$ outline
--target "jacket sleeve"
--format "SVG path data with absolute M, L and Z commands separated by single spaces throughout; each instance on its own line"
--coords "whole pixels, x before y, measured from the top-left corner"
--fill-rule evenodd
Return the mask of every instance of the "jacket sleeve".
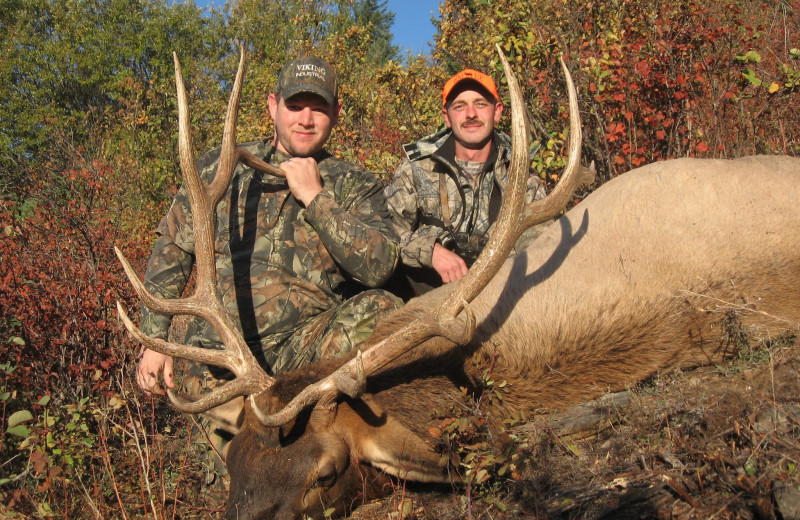
M 150 257 L 144 279 L 144 284 L 148 291 L 157 296 L 164 298 L 179 298 L 183 291 L 188 281 L 194 261 L 194 257 L 177 246 L 168 237 L 161 235 L 156 241 Z M 147 336 L 167 339 L 172 316 L 155 313 L 143 305 L 141 313 L 141 329 Z
M 315 228 L 322 242 L 337 264 L 355 280 L 369 287 L 378 287 L 387 282 L 392 274 L 398 261 L 399 247 L 396 235 L 392 228 L 381 185 L 372 175 L 366 172 L 337 176 L 333 190 L 322 190 L 306 208 L 305 218 Z
M 150 256 L 143 283 L 152 294 L 164 298 L 179 298 L 188 282 L 194 262 L 194 246 L 192 220 L 188 200 L 184 188 L 181 188 L 175 197 L 168 213 L 162 220 L 157 229 L 158 236 Z M 155 313 L 143 305 L 140 329 L 149 337 L 167 338 L 172 316 Z
M 400 240 L 400 259 L 406 265 L 413 267 L 432 267 L 432 256 L 434 245 L 444 232 L 443 228 L 434 225 L 420 224 L 419 219 L 418 195 L 413 180 L 412 164 L 408 159 L 404 159 L 395 171 L 391 184 L 386 187 L 384 192 L 388 205 L 393 227 Z

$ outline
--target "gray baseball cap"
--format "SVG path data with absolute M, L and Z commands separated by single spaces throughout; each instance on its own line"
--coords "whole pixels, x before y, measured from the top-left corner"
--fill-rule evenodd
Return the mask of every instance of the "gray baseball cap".
M 335 70 L 330 64 L 316 57 L 306 56 L 287 63 L 283 68 L 279 76 L 276 88 L 276 93 L 281 95 L 284 99 L 288 99 L 297 94 L 304 93 L 311 93 L 322 97 L 330 106 L 334 106 L 338 99 L 337 83 Z

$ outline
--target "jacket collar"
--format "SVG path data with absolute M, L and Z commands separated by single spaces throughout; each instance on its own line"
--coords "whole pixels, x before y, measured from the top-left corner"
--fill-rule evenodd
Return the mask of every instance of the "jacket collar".
M 403 149 L 409 160 L 414 161 L 425 158 L 429 158 L 435 154 L 451 163 L 454 162 L 455 153 L 454 142 L 451 129 L 446 128 L 422 138 L 417 141 L 403 145 Z M 505 161 L 509 159 L 511 155 L 511 142 L 509 137 L 504 133 L 494 130 L 494 142 L 497 153 L 496 158 L 501 161 Z

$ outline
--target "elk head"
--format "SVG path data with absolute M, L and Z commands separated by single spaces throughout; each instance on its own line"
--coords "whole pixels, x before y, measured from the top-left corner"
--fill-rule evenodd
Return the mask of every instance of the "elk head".
M 181 300 L 164 300 L 149 294 L 121 252 L 116 251 L 136 292 L 150 309 L 160 313 L 193 315 L 207 320 L 225 344 L 224 351 L 202 349 L 146 337 L 132 322 L 118 303 L 119 316 L 132 335 L 147 348 L 169 355 L 227 368 L 236 378 L 208 396 L 193 402 L 171 391 L 168 397 L 179 411 L 199 414 L 239 396 L 248 396 L 245 423 L 230 445 L 227 463 L 232 480 L 227 518 L 298 518 L 304 514 L 316 516 L 331 508 L 346 509 L 353 496 L 364 492 L 369 470 L 418 481 L 447 482 L 450 478 L 446 461 L 428 447 L 422 433 L 396 419 L 389 408 L 392 372 L 433 351 L 440 355 L 471 342 L 476 323 L 469 306 L 503 264 L 517 238 L 526 228 L 554 217 L 564 208 L 578 184 L 592 181 L 579 166 L 581 132 L 575 90 L 563 59 L 570 104 L 570 147 L 568 164 L 557 187 L 544 199 L 525 206 L 524 197 L 528 172 L 528 127 L 521 91 L 499 46 L 511 96 L 513 156 L 503 201 L 493 235 L 467 275 L 457 283 L 435 292 L 427 299 L 437 304 L 411 321 L 384 327 L 354 357 L 306 367 L 276 378 L 269 377 L 253 356 L 217 294 L 213 243 L 216 205 L 225 193 L 237 162 L 277 175 L 282 173 L 236 147 L 235 130 L 244 66 L 244 50 L 228 106 L 219 168 L 212 184 L 206 185 L 200 180 L 192 152 L 187 103 L 177 56 L 175 60 L 179 112 L 180 160 L 194 218 L 198 280 L 194 294 Z M 449 376 L 441 373 L 418 387 L 419 399 L 436 392 Z

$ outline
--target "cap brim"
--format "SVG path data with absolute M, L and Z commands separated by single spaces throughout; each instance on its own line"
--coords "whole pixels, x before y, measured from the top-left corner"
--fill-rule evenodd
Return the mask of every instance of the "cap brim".
M 479 81 L 473 78 L 464 78 L 453 85 L 444 99 L 444 103 L 445 105 L 450 102 L 462 92 L 466 90 L 475 90 L 480 92 L 485 95 L 487 99 L 491 98 L 498 102 L 499 99 L 495 93 L 485 85 Z
M 281 94 L 284 99 L 288 99 L 296 95 L 304 93 L 314 94 L 324 99 L 329 106 L 334 106 L 335 101 L 330 92 L 316 84 L 310 83 L 301 83 L 299 84 L 295 84 L 281 90 Z

